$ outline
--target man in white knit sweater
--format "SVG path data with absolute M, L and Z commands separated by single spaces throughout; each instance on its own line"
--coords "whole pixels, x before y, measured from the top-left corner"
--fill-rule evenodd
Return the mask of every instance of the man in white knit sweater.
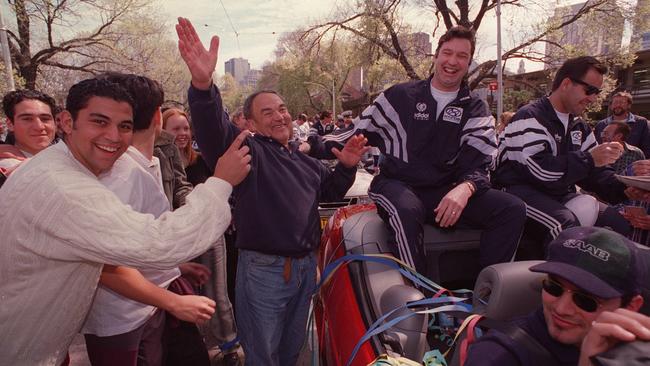
M 163 214 L 156 220 L 153 216 L 135 212 L 100 183 L 97 177 L 108 170 L 130 144 L 132 133 L 132 100 L 121 87 L 106 80 L 89 79 L 76 84 L 70 89 L 62 122 L 68 138 L 66 144 L 60 143 L 43 151 L 13 173 L 0 191 L 0 300 L 0 365 L 60 365 L 74 336 L 79 330 L 91 304 L 103 263 L 143 268 L 171 268 L 204 252 L 224 232 L 230 221 L 230 211 L 227 201 L 233 186 L 241 182 L 250 169 L 248 147 L 240 147 L 246 135 L 240 135 L 217 163 L 214 176 L 198 187 L 187 197 L 187 204 L 176 211 Z

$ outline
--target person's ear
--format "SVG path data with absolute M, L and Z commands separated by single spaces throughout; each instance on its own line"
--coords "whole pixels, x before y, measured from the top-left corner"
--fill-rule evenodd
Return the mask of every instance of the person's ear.
M 162 129 L 162 125 L 163 123 L 161 109 L 159 108 L 157 108 L 152 118 L 153 118 L 153 124 L 155 125 L 156 129 Z
M 66 110 L 65 110 L 60 113 L 60 126 L 62 130 L 63 130 L 65 134 L 70 134 L 72 131 L 74 126 L 73 125 L 74 123 L 71 114 Z
M 572 83 L 572 81 L 567 77 L 565 78 L 564 78 L 560 85 L 560 88 L 564 90 L 566 90 Z
M 632 311 L 638 312 L 643 305 L 644 301 L 643 297 L 640 295 L 635 295 L 630 301 L 629 303 L 625 308 Z
M 8 130 L 13 132 L 14 128 L 14 126 L 12 120 L 8 118 L 5 119 L 5 120 Z

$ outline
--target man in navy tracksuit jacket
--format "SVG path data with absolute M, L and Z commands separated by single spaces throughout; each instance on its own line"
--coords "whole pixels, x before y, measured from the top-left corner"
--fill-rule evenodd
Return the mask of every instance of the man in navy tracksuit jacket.
M 357 163 L 365 149 L 365 140 L 361 135 L 349 141 L 343 150 L 336 153 L 340 161 L 333 171 L 328 170 L 319 161 L 300 152 L 297 145 L 289 143 L 292 132 L 292 119 L 280 96 L 271 91 L 260 91 L 249 96 L 244 103 L 244 116 L 253 123 L 257 132 L 244 142 L 250 148 L 251 172 L 233 192 L 235 198 L 234 223 L 237 228 L 238 267 L 236 278 L 236 318 L 247 365 L 294 365 L 303 344 L 310 301 L 316 285 L 316 265 L 315 250 L 319 243 L 319 222 L 318 203 L 322 200 L 341 200 L 354 181 Z M 197 142 L 208 165 L 212 166 L 241 130 L 230 123 L 224 112 L 219 91 L 212 83 L 211 76 L 216 64 L 218 46 L 213 42 L 209 51 L 205 50 L 188 20 L 180 18 L 178 28 L 180 51 L 192 74 L 192 85 L 189 90 L 188 97 Z
M 588 191 L 597 193 L 600 198 L 612 203 L 617 203 L 626 199 L 624 192 L 625 186 L 615 178 L 614 171 L 606 166 L 617 160 L 623 150 L 619 143 L 598 144 L 589 127 L 578 117 L 589 103 L 594 101 L 599 90 L 606 68 L 592 57 L 579 57 L 568 61 L 559 69 L 553 84 L 553 91 L 549 97 L 544 97 L 521 108 L 513 117 L 500 138 L 497 168 L 493 182 L 526 202 L 528 216 L 546 227 L 549 231 L 546 243 L 568 227 L 584 225 L 594 225 L 594 222 L 580 222 L 574 211 L 566 207 L 565 203 L 577 197 L 576 185 Z M 611 228 L 624 235 L 630 232 L 629 224 L 616 210 L 593 199 L 593 207 L 599 211 L 595 225 Z M 579 209 L 586 209 L 584 203 Z
M 339 134 L 335 133 L 324 137 L 320 143 L 318 138 L 310 138 L 313 154 L 318 157 L 330 147 L 361 131 L 369 139 L 369 145 L 378 147 L 384 156 L 379 175 L 373 181 L 369 190 L 370 197 L 376 202 L 379 214 L 389 226 L 395 240 L 395 251 L 402 260 L 422 273 L 426 273 L 426 260 L 423 245 L 423 223 L 434 223 L 440 227 L 460 226 L 484 229 L 481 238 L 480 262 L 482 266 L 511 260 L 516 250 L 525 219 L 525 205 L 514 196 L 490 188 L 488 169 L 496 153 L 496 141 L 493 118 L 484 102 L 472 94 L 463 82 L 473 52 L 474 35 L 465 28 L 455 27 L 441 38 L 436 53 L 436 66 L 434 75 L 429 79 L 396 85 L 381 93 L 354 123 L 354 129 Z

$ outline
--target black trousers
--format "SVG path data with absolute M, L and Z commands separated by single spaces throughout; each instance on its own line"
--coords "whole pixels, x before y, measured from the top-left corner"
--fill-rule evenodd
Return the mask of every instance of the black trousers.
M 555 196 L 549 195 L 529 186 L 519 185 L 506 187 L 505 191 L 521 198 L 527 204 L 527 216 L 537 222 L 544 226 L 548 229 L 548 234 L 544 241 L 544 245 L 558 236 L 561 231 L 571 227 L 580 226 L 580 222 L 571 210 L 564 206 L 564 204 L 578 195 L 577 193 L 570 193 L 560 196 Z M 630 233 L 631 227 L 629 223 L 616 209 L 601 202 L 599 205 L 599 213 L 595 226 L 606 227 L 623 235 L 626 236 Z
M 453 187 L 449 186 L 434 188 L 414 188 L 398 180 L 378 176 L 373 181 L 369 190 L 369 195 L 376 203 L 379 214 L 389 227 L 393 236 L 394 252 L 403 261 L 421 273 L 427 273 L 425 253 L 423 243 L 423 225 L 427 223 L 436 225 L 434 210 L 442 199 Z M 518 198 L 507 193 L 492 189 L 470 198 L 455 227 L 462 228 L 482 229 L 479 262 L 482 267 L 512 260 L 516 251 L 526 218 L 525 204 Z

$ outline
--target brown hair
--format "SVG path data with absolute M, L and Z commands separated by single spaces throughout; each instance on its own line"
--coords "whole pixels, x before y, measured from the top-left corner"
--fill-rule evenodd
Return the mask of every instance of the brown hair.
M 611 100 L 612 102 L 614 97 L 625 97 L 629 105 L 632 105 L 633 99 L 632 95 L 629 92 L 625 91 L 619 91 L 612 95 Z
M 164 111 L 162 115 L 163 125 L 163 129 L 166 129 L 168 119 L 174 116 L 181 116 L 185 118 L 189 124 L 189 119 L 187 114 L 183 111 L 179 109 L 175 108 L 170 108 Z M 188 158 L 188 166 L 193 165 L 196 161 L 199 155 L 192 147 L 191 141 L 190 140 L 181 153 Z M 192 131 L 192 127 L 190 122 L 190 131 Z
M 476 43 L 474 31 L 463 26 L 455 26 L 450 28 L 447 32 L 440 37 L 435 53 L 436 58 L 439 51 L 443 44 L 456 38 L 465 39 L 469 41 L 471 45 L 470 60 L 472 60 L 475 49 L 475 43 Z
M 606 66 L 595 58 L 590 56 L 582 56 L 566 60 L 558 70 L 555 76 L 552 86 L 552 91 L 557 90 L 565 78 L 574 79 L 582 79 L 589 70 L 589 69 L 593 69 L 597 72 L 602 75 L 606 74 L 608 70 Z

